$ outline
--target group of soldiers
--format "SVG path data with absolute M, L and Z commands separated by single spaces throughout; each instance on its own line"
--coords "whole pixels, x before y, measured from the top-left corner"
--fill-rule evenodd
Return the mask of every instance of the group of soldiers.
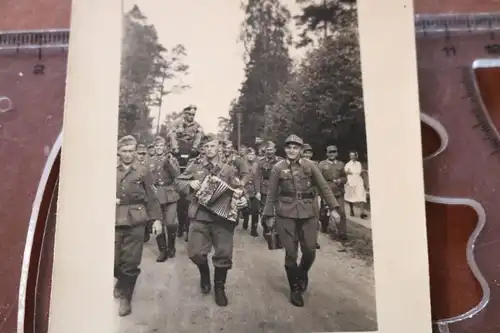
M 318 229 L 326 233 L 332 216 L 339 238 L 346 239 L 346 218 L 342 190 L 346 180 L 343 163 L 337 160 L 337 149 L 333 145 L 327 148 L 327 159 L 319 164 L 311 160 L 312 150 L 299 136 L 291 134 L 285 141 L 285 158 L 277 157 L 275 143 L 267 142 L 254 148 L 247 148 L 238 152 L 230 141 L 219 140 L 217 136 L 203 133 L 201 126 L 195 121 L 196 107 L 190 106 L 183 110 L 183 119 L 172 127 L 168 133 L 169 147 L 165 138 L 157 136 L 150 145 L 139 143 L 133 136 L 127 135 L 118 140 L 118 150 L 115 235 L 115 254 L 114 275 L 116 279 L 114 297 L 120 300 L 119 315 L 126 316 L 132 312 L 131 302 L 140 269 L 144 242 L 148 241 L 151 233 L 155 236 L 159 252 L 157 261 L 162 262 L 176 255 L 176 237 L 185 237 L 189 259 L 198 267 L 200 278 L 200 289 L 203 294 L 210 294 L 212 287 L 211 271 L 207 256 L 213 247 L 212 265 L 214 269 L 213 286 L 215 303 L 220 306 L 228 306 L 228 301 L 225 289 L 227 275 L 232 266 L 234 230 L 238 224 L 222 218 L 199 204 L 195 195 L 205 177 L 209 175 L 216 175 L 233 188 L 240 189 L 245 194 L 236 202 L 243 222 L 242 228 L 250 231 L 251 236 L 258 237 L 259 220 L 264 235 L 272 231 L 277 233 L 285 252 L 285 268 L 290 288 L 290 302 L 296 306 L 304 306 L 303 294 L 308 287 L 308 273 L 315 259 Z M 302 256 L 298 263 L 298 248 L 300 244 Z

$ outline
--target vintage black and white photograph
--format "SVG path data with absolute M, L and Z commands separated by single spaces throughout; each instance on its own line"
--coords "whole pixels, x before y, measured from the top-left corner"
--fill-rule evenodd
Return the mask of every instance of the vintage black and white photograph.
M 162 333 L 230 332 L 235 333 L 283 333 L 377 331 L 377 323 L 370 204 L 369 172 L 356 0 L 264 0 L 224 1 L 122 0 L 123 26 L 117 148 L 114 267 L 115 333 L 157 332 Z

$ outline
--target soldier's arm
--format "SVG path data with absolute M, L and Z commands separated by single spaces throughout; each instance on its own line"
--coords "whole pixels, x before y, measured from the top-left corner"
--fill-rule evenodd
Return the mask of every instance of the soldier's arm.
M 190 183 L 193 179 L 193 174 L 195 170 L 197 164 L 191 163 L 186 169 L 183 173 L 176 177 L 175 181 L 174 183 L 177 190 L 181 193 L 185 195 L 186 195 L 190 194 L 191 190 Z
M 260 171 L 260 167 L 258 163 L 256 163 L 253 167 L 254 171 L 253 169 L 254 176 L 253 174 L 254 179 L 253 180 L 256 192 L 256 193 L 260 193 L 261 192 Z
M 314 184 L 321 195 L 331 210 L 340 206 L 336 199 L 334 195 L 323 176 L 320 170 L 316 164 L 310 162 L 310 167 L 311 167 Z
M 167 171 L 170 175 L 171 177 L 175 178 L 180 175 L 180 168 L 176 162 L 173 158 L 169 156 L 169 157 L 166 158 L 163 166 L 165 171 Z
M 167 135 L 170 141 L 171 149 L 174 150 L 178 149 L 179 147 L 177 139 L 177 124 L 174 124 L 173 128 L 169 131 Z
M 193 144 L 193 148 L 196 149 L 199 147 L 201 140 L 203 136 L 203 131 L 200 125 L 198 125 L 197 131 L 194 137 Z
M 343 162 L 339 162 L 339 171 L 340 175 L 339 180 L 340 178 L 340 185 L 344 186 L 347 182 L 347 175 L 345 171 L 345 166 Z
M 271 171 L 268 188 L 267 196 L 265 204 L 263 211 L 263 216 L 270 217 L 275 216 L 275 204 L 277 197 L 279 186 L 279 177 L 280 169 L 276 164 Z
M 238 170 L 238 175 L 240 179 L 242 186 L 245 186 L 248 182 L 251 175 L 250 174 L 250 170 L 248 165 L 244 159 L 238 157 L 235 161 L 236 166 Z
M 154 178 L 151 172 L 149 170 L 145 172 L 144 181 L 144 186 L 146 197 L 146 209 L 149 216 L 151 220 L 162 220 L 162 212 L 161 207 L 156 195 L 154 188 Z
M 261 192 L 262 185 L 263 179 L 261 169 L 261 163 L 260 159 L 257 163 L 256 167 L 257 169 L 254 181 L 256 185 L 256 188 L 258 188 L 257 192 Z

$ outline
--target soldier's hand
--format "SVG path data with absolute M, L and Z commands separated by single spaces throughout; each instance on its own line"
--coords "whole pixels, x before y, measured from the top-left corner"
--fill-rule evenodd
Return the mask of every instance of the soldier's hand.
M 331 209 L 329 215 L 334 218 L 337 223 L 340 222 L 341 218 L 340 214 L 338 213 L 336 209 Z
M 155 236 L 159 235 L 163 233 L 163 227 L 161 221 L 157 220 L 156 219 L 153 223 L 152 227 L 152 231 Z
M 238 201 L 237 203 L 237 207 L 238 209 L 242 209 L 246 207 L 247 207 L 248 203 L 248 202 L 246 198 L 247 197 L 242 196 Z
M 198 180 L 194 180 L 190 182 L 190 187 L 194 190 L 196 191 L 200 189 L 201 185 L 201 182 Z
M 256 193 L 255 197 L 258 201 L 262 201 L 261 200 L 262 197 L 260 192 L 259 192 L 257 193 Z
M 273 229 L 275 226 L 275 218 L 273 217 L 266 217 L 265 220 L 265 222 L 267 226 L 269 229 Z

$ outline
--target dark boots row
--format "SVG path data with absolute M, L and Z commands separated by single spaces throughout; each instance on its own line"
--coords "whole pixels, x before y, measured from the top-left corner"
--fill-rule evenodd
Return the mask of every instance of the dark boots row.
M 259 235 L 257 230 L 258 224 L 258 216 L 256 219 L 253 215 L 251 219 L 251 224 L 250 235 L 254 237 L 258 237 Z M 248 230 L 249 225 L 250 215 L 244 214 L 242 214 L 243 218 L 243 223 L 242 227 L 244 230 Z
M 228 269 L 226 268 L 215 267 L 214 276 L 214 297 L 215 303 L 219 306 L 224 307 L 228 305 L 228 301 L 227 296 L 225 292 L 225 287 L 227 276 Z M 211 286 L 210 269 L 208 263 L 202 265 L 198 265 L 199 270 L 200 274 L 200 287 L 202 294 L 209 294 L 211 290 Z
M 114 297 L 120 301 L 119 306 L 119 316 L 127 316 L 132 312 L 131 303 L 137 279 L 137 276 L 128 276 L 126 277 L 122 277 L 118 278 L 113 291 Z
M 170 258 L 175 257 L 176 251 L 175 245 L 176 241 L 176 235 L 177 231 L 172 229 L 167 229 L 166 236 L 164 232 L 156 237 L 157 247 L 158 245 L 159 254 L 156 260 L 158 262 L 163 262 Z

